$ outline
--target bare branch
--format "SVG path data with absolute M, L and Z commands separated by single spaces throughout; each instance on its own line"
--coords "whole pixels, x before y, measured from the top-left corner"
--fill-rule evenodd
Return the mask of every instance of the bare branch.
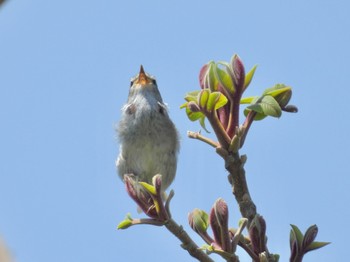
M 182 243 L 181 247 L 188 251 L 189 254 L 193 257 L 194 257 L 200 261 L 205 262 L 214 262 L 207 254 L 203 252 L 189 236 L 183 228 L 183 227 L 177 224 L 173 219 L 169 219 L 165 224 L 165 227 L 179 239 Z

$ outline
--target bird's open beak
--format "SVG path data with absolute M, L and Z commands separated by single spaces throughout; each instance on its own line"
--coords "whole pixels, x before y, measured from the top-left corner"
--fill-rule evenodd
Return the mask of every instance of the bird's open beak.
M 141 65 L 139 74 L 138 79 L 138 83 L 142 85 L 145 85 L 150 82 L 150 79 L 146 74 L 144 70 L 142 65 Z

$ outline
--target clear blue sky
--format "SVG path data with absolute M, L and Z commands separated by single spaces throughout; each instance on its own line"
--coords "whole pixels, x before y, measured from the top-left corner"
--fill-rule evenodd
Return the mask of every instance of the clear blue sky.
M 299 107 L 299 114 L 285 114 L 279 119 L 269 119 L 254 124 L 242 152 L 248 155 L 247 176 L 252 196 L 258 207 L 258 211 L 267 219 L 269 251 L 281 254 L 281 262 L 289 259 L 289 224 L 296 224 L 304 231 L 311 223 L 319 226 L 318 240 L 333 242 L 329 246 L 305 256 L 305 261 L 345 261 L 348 256 L 350 178 L 349 167 L 349 96 L 350 21 L 348 0 L 301 1 L 227 1 L 180 0 L 174 1 L 49 1 L 45 0 L 25 1 L 11 0 L 0 8 L 0 231 L 16 262 L 111 261 L 194 261 L 180 248 L 178 240 L 163 228 L 143 226 L 117 231 L 116 226 L 128 212 L 138 218 L 134 203 L 128 198 L 122 183 L 117 176 L 114 163 L 118 150 L 114 127 L 120 118 L 120 110 L 127 97 L 130 78 L 138 72 L 141 62 L 146 71 L 156 76 L 164 99 L 169 104 L 171 116 L 182 136 L 177 178 L 172 186 L 176 193 L 172 203 L 173 217 L 188 230 L 187 213 L 197 207 L 208 211 L 217 198 L 223 197 L 230 205 L 230 226 L 235 227 L 240 216 L 228 184 L 222 161 L 208 145 L 186 138 L 186 130 L 199 130 L 199 125 L 188 121 L 183 110 L 179 109 L 185 93 L 198 88 L 198 73 L 201 66 L 209 60 L 228 60 L 234 53 L 238 53 L 248 68 L 259 65 L 247 95 L 259 94 L 276 83 L 284 83 L 293 87 L 294 93 L 291 103 Z M 189 230 L 200 246 L 204 242 Z M 242 261 L 249 261 L 246 256 L 242 256 Z

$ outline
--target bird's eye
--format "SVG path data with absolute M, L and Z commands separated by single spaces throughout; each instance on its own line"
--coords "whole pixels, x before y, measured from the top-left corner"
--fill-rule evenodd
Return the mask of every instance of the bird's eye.
M 152 83 L 155 85 L 157 85 L 157 83 L 155 79 L 152 79 Z
M 130 87 L 132 87 L 134 83 L 134 80 L 130 81 Z

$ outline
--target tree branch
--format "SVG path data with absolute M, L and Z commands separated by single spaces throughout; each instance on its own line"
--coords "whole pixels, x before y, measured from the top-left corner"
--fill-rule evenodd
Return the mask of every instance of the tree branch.
M 209 145 L 215 148 L 216 148 L 220 145 L 218 143 L 213 140 L 202 135 L 198 132 L 188 131 L 187 133 L 188 137 L 193 139 L 197 139 L 208 144 Z
M 189 236 L 183 228 L 183 227 L 177 224 L 173 219 L 169 219 L 165 224 L 165 227 L 172 233 L 182 242 L 181 247 L 188 251 L 189 254 L 193 257 L 202 262 L 214 262 L 207 254 L 203 252 Z
M 240 209 L 242 216 L 248 219 L 248 227 L 255 216 L 257 214 L 256 207 L 250 195 L 247 183 L 245 174 L 244 165 L 246 161 L 246 156 L 240 156 L 239 153 L 229 153 L 225 150 L 221 148 L 217 148 L 217 153 L 222 156 L 225 161 L 225 167 L 229 174 L 228 178 L 230 183 L 232 187 L 232 191 L 235 197 Z

